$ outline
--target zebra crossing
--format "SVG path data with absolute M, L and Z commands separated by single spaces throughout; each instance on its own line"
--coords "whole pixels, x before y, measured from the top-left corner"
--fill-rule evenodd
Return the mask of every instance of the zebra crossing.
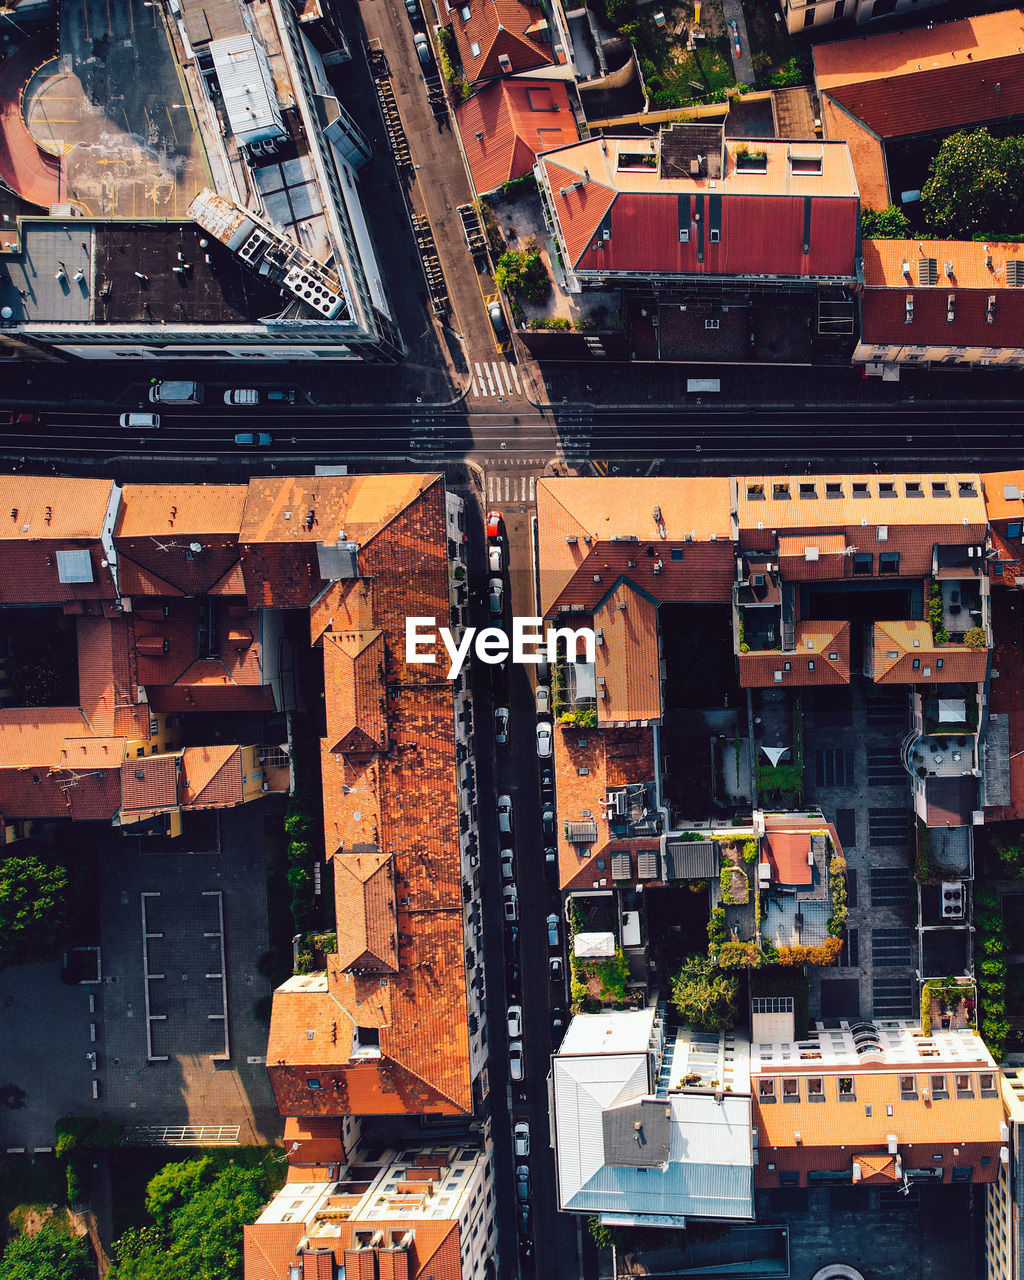
M 480 398 L 490 397 L 523 396 L 523 390 L 517 366 L 507 361 L 473 362 L 471 369 L 471 379 L 467 394 Z
M 522 504 L 535 502 L 536 496 L 536 476 L 520 474 L 493 474 L 488 472 L 486 476 L 487 502 L 489 506 L 499 504 Z

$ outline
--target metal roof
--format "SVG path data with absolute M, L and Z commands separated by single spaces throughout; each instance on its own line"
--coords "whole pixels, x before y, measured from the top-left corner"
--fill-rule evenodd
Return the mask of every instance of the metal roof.
M 286 133 L 281 117 L 265 52 L 252 35 L 247 33 L 212 41 L 209 46 L 232 132 L 240 145 L 244 146 L 260 140 L 285 137 Z
M 712 878 L 718 874 L 719 858 L 717 846 L 714 841 L 706 840 L 692 842 L 668 840 L 665 848 L 666 879 L 672 880 L 703 879 Z

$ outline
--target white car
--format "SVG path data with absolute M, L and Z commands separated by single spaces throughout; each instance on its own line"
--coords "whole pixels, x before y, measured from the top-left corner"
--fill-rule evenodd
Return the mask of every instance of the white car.
M 530 1153 L 530 1128 L 528 1122 L 520 1121 L 515 1124 L 513 1131 L 515 1156 L 520 1157 L 528 1157 Z
M 509 1038 L 513 1040 L 522 1037 L 522 1008 L 518 1005 L 511 1005 L 507 1010 L 507 1022 Z
M 260 394 L 258 390 L 251 388 L 237 388 L 224 392 L 224 404 L 229 405 L 257 405 L 260 401 Z
M 495 728 L 495 740 L 498 745 L 505 745 L 508 740 L 509 717 L 510 717 L 509 709 L 504 707 L 495 708 L 494 714 Z
M 547 685 L 538 684 L 535 693 L 537 715 L 541 716 L 550 714 L 550 691 Z
M 160 416 L 154 412 L 127 412 L 121 415 L 119 420 L 121 428 L 138 429 L 156 429 L 160 427 Z
M 509 1054 L 510 1074 L 512 1081 L 521 1081 L 524 1077 L 524 1064 L 523 1045 L 521 1040 L 513 1040 L 509 1046 Z
M 491 545 L 488 550 L 488 557 L 489 569 L 492 574 L 498 574 L 502 572 L 503 566 L 503 560 L 502 549 L 500 545 Z
M 489 611 L 492 618 L 500 617 L 503 611 L 503 604 L 504 590 L 502 580 L 498 578 L 491 578 L 488 587 L 488 595 Z
M 546 721 L 540 721 L 536 727 L 536 738 L 537 754 L 540 759 L 547 759 L 551 757 L 552 751 L 552 731 L 551 724 Z
M 510 834 L 512 830 L 512 803 L 510 795 L 502 795 L 498 797 L 497 808 L 498 830 L 500 834 Z
M 510 882 L 515 880 L 514 867 L 514 854 L 512 849 L 505 849 L 500 852 L 500 861 L 502 880 Z
M 513 922 L 518 920 L 518 895 L 516 885 L 506 885 L 503 889 L 503 908 L 506 921 Z

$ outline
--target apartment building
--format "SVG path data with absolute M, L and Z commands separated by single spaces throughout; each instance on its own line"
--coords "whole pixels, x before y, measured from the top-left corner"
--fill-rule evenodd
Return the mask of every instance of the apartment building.
M 345 1275 L 417 1280 L 443 1276 L 458 1280 L 482 1280 L 495 1274 L 495 1241 L 493 1227 L 493 1177 L 489 1154 L 474 1145 L 441 1142 L 371 1150 L 360 1143 L 350 1154 L 321 1168 L 289 1168 L 289 1179 L 253 1225 L 244 1227 L 244 1280 L 285 1280 L 312 1275 L 330 1280 Z
M 339 947 L 322 973 L 292 977 L 274 995 L 267 1066 L 281 1114 L 298 1117 L 393 1114 L 472 1117 L 487 1092 L 476 787 L 471 747 L 472 715 L 466 680 L 450 682 L 434 667 L 405 662 L 405 617 L 461 618 L 466 596 L 462 501 L 446 491 L 441 476 L 389 476 L 254 479 L 250 484 L 240 535 L 243 570 L 252 607 L 310 609 L 310 642 L 323 651 L 326 735 L 321 741 L 325 847 L 334 872 Z
M 941 365 L 962 367 L 1017 366 L 1024 364 L 1024 347 L 1020 346 L 1024 312 L 1024 256 L 1020 245 L 967 241 L 869 240 L 864 242 L 864 287 L 861 297 L 861 333 L 852 359 L 870 372 L 883 373 L 892 367 Z
M 405 353 L 358 191 L 358 172 L 370 157 L 370 145 L 331 87 L 328 68 L 350 57 L 343 31 L 319 5 L 297 7 L 284 0 L 216 4 L 184 0 L 166 13 L 167 31 L 139 36 L 140 74 L 165 88 L 135 125 L 119 108 L 105 144 L 130 157 L 123 172 L 90 168 L 97 148 L 81 147 L 60 163 L 56 192 L 31 187 L 32 165 L 8 175 L 13 189 L 49 209 L 49 216 L 19 219 L 17 234 L 4 245 L 0 349 L 50 351 L 85 359 L 253 359 L 268 358 L 396 361 Z M 84 83 L 92 74 L 69 26 L 63 56 Z M 111 45 L 123 22 L 126 48 L 137 45 L 127 12 L 112 16 Z M 50 145 L 33 119 L 34 132 L 19 140 L 23 152 Z M 168 80 L 186 101 L 166 103 Z M 106 92 L 105 82 L 90 88 L 94 101 Z

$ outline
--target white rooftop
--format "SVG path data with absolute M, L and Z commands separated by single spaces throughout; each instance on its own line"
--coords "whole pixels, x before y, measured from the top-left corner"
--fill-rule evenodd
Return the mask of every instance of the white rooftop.
M 973 1064 L 994 1068 L 994 1061 L 980 1037 L 971 1030 L 933 1031 L 928 1037 L 922 1034 L 919 1024 L 912 1021 L 888 1020 L 875 1022 L 842 1022 L 838 1028 L 819 1028 L 810 1032 L 807 1040 L 795 1043 L 752 1043 L 750 1047 L 750 1069 L 752 1075 L 776 1072 L 781 1068 L 801 1068 L 812 1071 L 847 1065 L 877 1066 L 883 1064 L 890 1067 L 906 1066 L 938 1067 L 940 1063 Z
M 646 1053 L 651 1041 L 656 1013 L 653 1007 L 638 1011 L 610 1011 L 573 1017 L 560 1048 L 560 1056 L 605 1053 Z

